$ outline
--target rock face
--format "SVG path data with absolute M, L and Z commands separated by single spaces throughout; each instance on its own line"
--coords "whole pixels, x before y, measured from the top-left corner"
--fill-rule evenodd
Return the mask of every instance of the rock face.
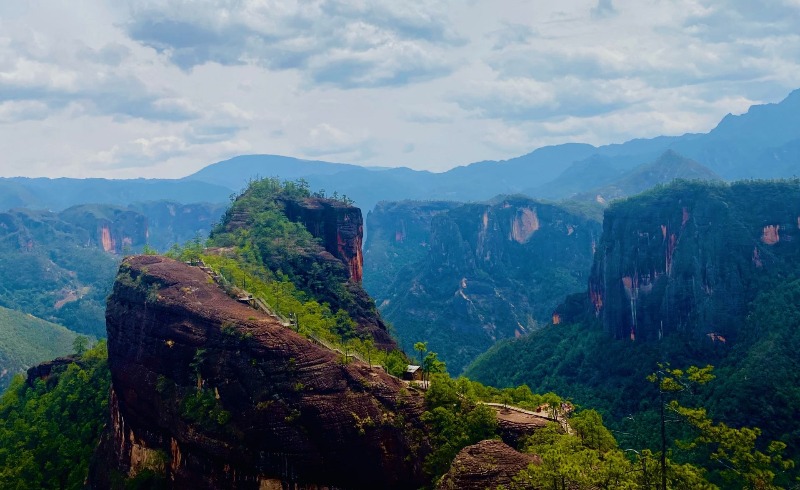
M 337 354 L 319 346 L 281 326 L 275 320 L 226 296 L 201 270 L 163 257 L 137 256 L 125 260 L 108 302 L 107 317 L 109 361 L 112 379 L 110 422 L 102 439 L 90 475 L 92 488 L 107 488 L 115 475 L 132 478 L 148 470 L 164 476 L 170 488 L 419 488 L 424 482 L 420 464 L 428 448 L 419 416 L 423 409 L 422 397 L 406 391 L 401 381 L 356 361 L 343 365 Z
M 407 204 L 377 208 L 370 216 L 370 258 L 369 270 L 389 270 L 393 261 L 405 264 L 396 274 L 381 303 L 381 311 L 394 326 L 403 345 L 409 352 L 416 341 L 427 340 L 429 349 L 438 352 L 452 374 L 458 374 L 471 361 L 500 339 L 522 336 L 540 325 L 551 324 L 555 307 L 569 294 L 584 291 L 592 259 L 594 243 L 600 234 L 600 224 L 568 209 L 522 197 L 508 197 L 486 204 L 427 203 L 416 207 Z M 428 235 L 420 233 L 425 229 L 419 222 L 428 219 Z
M 501 485 L 509 485 L 517 474 L 532 464 L 541 464 L 541 459 L 534 455 L 521 453 L 501 441 L 493 440 L 485 440 L 474 445 L 466 447 L 459 452 L 446 475 L 442 478 L 437 486 L 438 490 L 479 490 L 494 489 Z
M 404 269 L 409 268 L 413 271 L 430 253 L 430 240 L 431 222 L 433 217 L 462 205 L 462 203 L 443 201 L 402 201 L 400 202 L 380 202 L 367 216 L 368 235 L 365 246 L 365 269 L 364 286 L 379 305 L 396 294 L 391 287 L 399 274 L 405 273 Z
M 223 247 L 242 244 L 242 240 L 248 243 L 247 247 L 258 250 L 258 264 L 279 277 L 288 277 L 296 287 L 319 303 L 327 303 L 333 312 L 343 309 L 354 320 L 359 336 L 372 336 L 377 347 L 384 350 L 394 349 L 396 345 L 374 303 L 361 285 L 363 270 L 362 242 L 363 238 L 363 222 L 360 209 L 337 200 L 311 197 L 285 191 L 274 181 L 267 179 L 253 184 L 238 197 L 210 236 L 212 245 Z M 294 229 L 292 233 L 276 232 L 277 228 Z M 261 230 L 261 233 L 250 234 L 250 230 Z
M 353 281 L 360 283 L 363 277 L 363 259 L 362 252 L 363 220 L 361 210 L 338 201 L 327 199 L 312 198 L 310 199 L 285 201 L 286 214 L 292 221 L 300 221 L 313 236 L 321 240 L 325 250 L 340 260 L 346 265 L 349 277 Z
M 74 356 L 59 357 L 55 359 L 41 363 L 28 369 L 26 375 L 26 381 L 29 386 L 33 386 L 38 378 L 46 381 L 52 376 L 50 375 L 64 371 L 70 364 L 75 363 L 81 365 L 82 361 L 78 357 L 73 355 Z
M 800 214 L 800 186 L 796 181 L 719 184 L 682 183 L 648 193 L 613 205 L 606 211 L 602 238 L 596 254 L 589 285 L 589 295 L 595 312 L 614 337 L 635 340 L 653 340 L 678 332 L 710 343 L 729 342 L 735 339 L 748 305 L 765 286 L 779 283 L 797 273 L 800 256 L 800 232 L 797 219 Z

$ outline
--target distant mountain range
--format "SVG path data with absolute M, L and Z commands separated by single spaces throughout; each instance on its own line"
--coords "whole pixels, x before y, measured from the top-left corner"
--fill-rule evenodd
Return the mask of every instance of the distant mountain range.
M 220 185 L 202 182 L 161 179 L 147 179 L 113 180 L 109 179 L 31 178 L 17 177 L 13 178 L 0 178 L 0 211 L 15 208 L 44 209 L 59 211 L 78 204 L 98 203 L 123 206 L 138 202 L 168 200 L 184 203 L 204 202 L 217 203 L 227 202 L 233 190 Z
M 736 116 L 728 114 L 710 133 L 632 140 L 625 143 L 600 146 L 573 143 L 544 147 L 522 156 L 504 161 L 483 161 L 437 173 L 400 168 L 372 169 L 337 163 L 315 162 L 268 155 L 242 156 L 214 164 L 184 179 L 212 184 L 223 183 L 233 188 L 241 188 L 254 176 L 279 176 L 285 178 L 305 178 L 313 188 L 322 188 L 346 194 L 365 210 L 370 210 L 380 200 L 394 201 L 403 199 L 473 201 L 488 200 L 499 194 L 522 193 L 532 197 L 558 200 L 594 190 L 599 186 L 623 179 L 630 173 L 630 183 L 642 179 L 640 166 L 655 163 L 668 150 L 672 156 L 663 162 L 674 160 L 677 154 L 708 168 L 702 171 L 692 170 L 685 175 L 678 171 L 675 176 L 690 178 L 719 178 L 729 181 L 752 178 L 780 178 L 800 175 L 800 90 L 795 90 L 779 103 L 752 106 L 747 113 Z
M 709 133 L 633 140 L 624 143 L 599 146 L 573 143 L 544 147 L 522 156 L 503 161 L 483 161 L 437 173 L 400 168 L 368 168 L 350 164 L 303 160 L 278 155 L 247 155 L 216 163 L 180 180 L 146 179 L 124 180 L 89 179 L 40 179 L 10 178 L 0 179 L 0 210 L 19 207 L 60 210 L 75 204 L 91 202 L 125 205 L 138 201 L 168 199 L 180 202 L 226 202 L 232 193 L 244 188 L 248 181 L 258 177 L 305 178 L 313 189 L 326 189 L 352 198 L 365 212 L 373 208 L 378 201 L 403 199 L 473 201 L 487 200 L 499 194 L 523 193 L 532 197 L 558 200 L 585 193 L 623 178 L 637 167 L 654 162 L 666 151 L 671 151 L 705 166 L 714 174 L 727 181 L 751 178 L 780 178 L 800 175 L 800 88 L 778 103 L 752 106 L 747 113 L 736 116 L 729 114 Z
M 581 201 L 588 200 L 604 205 L 612 200 L 632 196 L 661 184 L 667 184 L 676 179 L 710 181 L 722 181 L 721 177 L 706 167 L 671 150 L 668 150 L 653 162 L 638 166 L 628 172 L 623 173 L 618 179 L 584 193 L 575 195 L 574 199 Z

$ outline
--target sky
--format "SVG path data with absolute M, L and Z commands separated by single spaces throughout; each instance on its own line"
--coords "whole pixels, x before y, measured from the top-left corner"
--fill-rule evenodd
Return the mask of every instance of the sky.
M 179 178 L 212 163 L 242 154 L 266 153 L 372 166 L 398 166 L 439 171 L 476 161 L 508 159 L 546 145 L 574 142 L 607 145 L 635 138 L 710 131 L 726 113 L 744 113 L 750 105 L 780 101 L 800 83 L 800 0 L 563 0 L 559 2 L 524 0 L 302 0 L 169 0 L 31 0 L 0 3 L 0 176 Z

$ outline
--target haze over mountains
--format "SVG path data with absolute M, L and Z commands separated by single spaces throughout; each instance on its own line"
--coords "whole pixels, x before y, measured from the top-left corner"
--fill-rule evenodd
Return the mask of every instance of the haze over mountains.
M 752 106 L 746 114 L 725 116 L 709 133 L 639 139 L 597 147 L 587 144 L 573 143 L 544 147 L 522 156 L 503 161 L 483 161 L 437 173 L 400 168 L 370 168 L 347 164 L 304 160 L 275 155 L 244 155 L 210 165 L 180 180 L 33 179 L 17 178 L 0 178 L 0 208 L 25 207 L 60 210 L 75 204 L 93 202 L 126 205 L 136 201 L 166 199 L 182 202 L 226 202 L 232 192 L 240 191 L 252 178 L 278 176 L 284 179 L 305 178 L 313 189 L 325 189 L 347 195 L 367 212 L 380 200 L 425 199 L 472 201 L 489 199 L 499 194 L 523 193 L 533 197 L 557 200 L 593 190 L 600 184 L 608 184 L 625 177 L 638 166 L 651 164 L 668 150 L 695 161 L 724 180 L 791 177 L 798 174 L 797 161 L 800 150 L 800 90 L 795 90 L 779 103 Z M 696 172 L 691 173 L 675 177 L 692 177 Z
M 484 161 L 438 173 L 411 170 L 406 168 L 372 169 L 347 165 L 296 160 L 289 170 L 287 157 L 265 156 L 243 156 L 215 164 L 183 179 L 214 183 L 221 179 L 229 185 L 245 186 L 247 179 L 257 174 L 262 176 L 303 177 L 315 188 L 334 189 L 351 197 L 366 211 L 381 200 L 422 199 L 453 200 L 487 200 L 499 194 L 523 193 L 533 197 L 560 199 L 593 189 L 600 183 L 609 183 L 624 176 L 639 166 L 653 163 L 668 149 L 707 167 L 713 173 L 726 180 L 791 177 L 798 175 L 797 160 L 800 150 L 800 90 L 795 90 L 780 103 L 754 106 L 746 113 L 738 116 L 728 115 L 710 133 L 632 140 L 625 143 L 600 146 L 573 143 L 541 148 L 522 156 L 504 161 Z M 561 175 L 573 177 L 558 181 Z M 693 170 L 686 177 L 697 175 Z
M 232 195 L 256 177 L 278 176 L 283 179 L 305 178 L 312 190 L 349 196 L 367 214 L 380 201 L 423 200 L 486 201 L 500 194 L 524 193 L 528 196 L 553 200 L 573 199 L 582 203 L 577 210 L 593 219 L 600 221 L 604 204 L 678 178 L 708 180 L 796 175 L 800 144 L 800 90 L 795 90 L 780 103 L 755 106 L 741 116 L 727 116 L 709 133 L 635 140 L 601 147 L 575 143 L 545 147 L 511 160 L 478 162 L 439 173 L 399 168 L 368 168 L 350 164 L 302 160 L 278 155 L 244 155 L 210 165 L 180 180 L 146 179 L 129 180 L 0 178 L 0 209 L 25 208 L 50 212 L 20 210 L 7 215 L 8 223 L 4 230 L 6 266 L 0 268 L 0 277 L 7 277 L 6 285 L 27 286 L 2 289 L 0 305 L 30 312 L 83 333 L 102 334 L 102 303 L 110 286 L 111 274 L 123 250 L 138 251 L 147 243 L 162 252 L 173 243 L 185 241 L 199 231 L 206 233 Z M 427 262 L 428 244 L 431 214 L 418 214 L 419 204 L 396 208 L 404 214 L 397 219 L 416 223 L 423 235 L 403 243 L 384 240 L 383 246 L 365 234 L 365 282 L 368 290 L 382 300 L 398 293 L 391 288 L 400 268 L 413 263 L 421 270 L 436 271 Z M 403 323 L 409 316 L 390 314 L 406 347 L 420 336 L 404 330 Z M 411 254 L 396 261 L 383 255 L 388 245 L 392 253 Z M 480 352 L 474 351 L 451 366 L 458 369 Z M 77 270 L 87 260 L 104 266 L 92 268 L 91 272 Z M 430 286 L 438 282 L 436 274 L 426 276 Z M 456 283 L 445 286 L 453 294 L 460 286 Z M 25 278 L 40 277 L 48 279 L 37 284 Z M 76 263 L 63 262 L 70 257 L 85 257 Z M 218 203 L 186 207 L 180 203 Z M 15 272 L 22 263 L 29 275 Z M 537 322 L 549 315 L 542 309 Z M 458 279 L 472 273 L 464 269 Z M 450 239 L 438 231 L 441 241 Z M 85 203 L 104 203 L 98 208 Z M 103 227 L 109 230 L 104 242 Z

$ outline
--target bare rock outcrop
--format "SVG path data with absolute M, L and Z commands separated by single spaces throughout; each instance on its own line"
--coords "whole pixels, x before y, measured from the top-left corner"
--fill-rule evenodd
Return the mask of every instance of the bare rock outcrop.
M 310 198 L 299 200 L 285 200 L 286 212 L 287 216 L 294 221 L 300 221 L 312 235 L 321 240 L 326 251 L 343 262 L 347 268 L 349 278 L 354 282 L 361 283 L 363 276 L 362 240 L 363 236 L 363 217 L 360 209 L 332 199 Z
M 149 472 L 162 476 L 171 488 L 418 488 L 426 482 L 420 464 L 429 448 L 419 416 L 423 409 L 422 396 L 406 391 L 401 381 L 356 361 L 343 365 L 337 353 L 321 347 L 279 324 L 276 320 L 228 297 L 199 269 L 163 257 L 139 256 L 124 260 L 107 307 L 109 364 L 112 378 L 110 420 L 91 469 L 90 481 L 92 488 L 109 488 L 115 478 L 131 479 Z
M 518 473 L 532 464 L 539 464 L 542 460 L 537 456 L 519 452 L 501 441 L 493 440 L 485 440 L 474 445 L 466 447 L 459 452 L 452 464 L 449 471 L 438 483 L 437 490 L 480 490 L 493 489 L 501 485 L 508 485 Z

